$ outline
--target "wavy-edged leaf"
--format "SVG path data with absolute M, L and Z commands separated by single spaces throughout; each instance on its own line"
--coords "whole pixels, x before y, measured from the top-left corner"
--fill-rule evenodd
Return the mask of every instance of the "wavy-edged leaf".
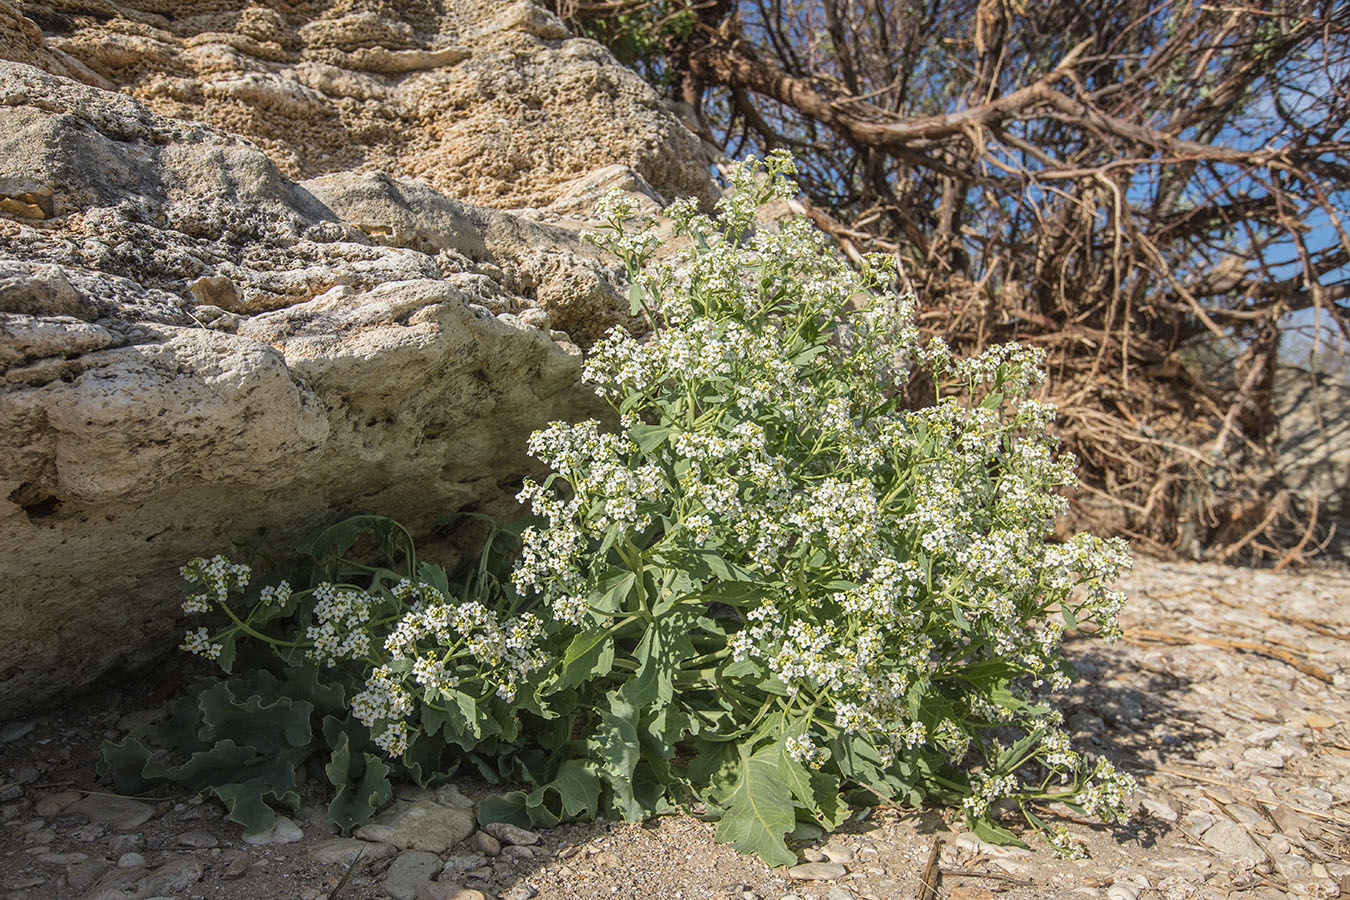
M 752 755 L 744 744 L 737 748 L 739 759 L 738 778 L 716 833 L 717 841 L 733 843 L 738 851 L 758 854 L 770 866 L 795 864 L 797 857 L 786 845 L 784 836 L 794 828 L 796 819 L 794 806 L 789 789 L 781 774 L 779 747 L 771 745 Z

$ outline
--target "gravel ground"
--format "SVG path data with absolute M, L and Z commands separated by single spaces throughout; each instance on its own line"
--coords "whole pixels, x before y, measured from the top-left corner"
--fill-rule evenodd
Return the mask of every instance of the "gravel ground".
M 1140 779 L 1139 811 L 1128 826 L 1111 828 L 1067 820 L 1090 848 L 1088 860 L 1060 861 L 1036 838 L 1027 850 L 983 846 L 940 811 L 867 809 L 829 841 L 802 844 L 802 867 L 775 870 L 713 842 L 714 825 L 677 815 L 639 826 L 597 823 L 531 833 L 473 834 L 472 802 L 488 790 L 468 783 L 430 795 L 405 794 L 395 819 L 360 842 L 337 839 L 322 822 L 320 789 L 312 785 L 305 814 L 279 828 L 270 843 L 248 844 L 215 804 L 172 793 L 134 801 L 110 797 L 92 772 L 99 742 L 143 716 L 160 684 L 151 679 L 129 682 L 38 718 L 0 723 L 0 896 L 6 900 L 222 900 L 245 897 L 260 900 L 447 900 L 585 898 L 776 900 L 898 900 L 919 897 L 921 873 L 938 845 L 936 897 L 957 900 L 1072 898 L 1119 900 L 1257 900 L 1350 895 L 1350 574 L 1332 572 L 1276 573 L 1142 560 L 1127 580 L 1126 640 L 1107 647 L 1084 639 L 1069 646 L 1084 679 L 1062 702 L 1081 747 L 1109 754 Z M 347 883 L 337 888 L 356 849 L 363 853 Z

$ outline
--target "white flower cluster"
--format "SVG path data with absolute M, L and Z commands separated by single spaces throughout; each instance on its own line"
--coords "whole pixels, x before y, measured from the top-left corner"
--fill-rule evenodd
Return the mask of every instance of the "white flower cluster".
M 963 807 L 972 817 L 981 818 L 987 815 L 991 806 L 1001 798 L 1011 796 L 1021 790 L 1021 784 L 1014 774 L 993 775 L 989 773 L 979 773 L 972 783 L 973 792 L 963 800 Z
M 594 548 L 640 538 L 665 555 L 711 550 L 760 577 L 764 603 L 742 611 L 726 642 L 735 662 L 755 661 L 795 693 L 834 710 L 832 731 L 866 735 L 887 759 L 933 745 L 955 762 L 971 748 L 973 731 L 1010 722 L 1034 729 L 1054 720 L 1054 712 L 1026 713 L 1033 689 L 1067 683 L 1059 651 L 1061 607 L 1113 635 L 1122 596 L 1108 586 L 1129 563 L 1124 543 L 1081 536 L 1059 546 L 1045 537 L 1066 503 L 1059 490 L 1073 483 L 1073 461 L 1047 432 L 1056 410 L 1025 395 L 1043 380 L 1043 352 L 1008 343 L 959 361 L 943 341 L 920 342 L 913 298 L 883 295 L 890 261 L 869 256 L 858 274 L 823 249 L 822 238 L 805 222 L 755 227 L 754 205 L 793 188 L 782 178 L 763 180 L 754 168 L 735 168 L 727 175 L 738 190 L 720 204 L 717 224 L 686 202 L 674 208 L 677 229 L 692 236 L 689 247 L 658 264 L 647 259 L 650 244 L 607 237 L 607 246 L 628 257 L 629 272 L 644 296 L 661 300 L 655 332 L 640 340 L 617 328 L 593 348 L 583 375 L 620 414 L 621 432 L 607 435 L 597 422 L 552 425 L 533 436 L 529 450 L 557 473 L 549 483 L 528 482 L 520 495 L 547 524 L 526 531 L 514 579 L 519 590 L 543 596 L 554 619 L 575 624 L 585 620 L 605 569 Z M 910 411 L 903 394 L 915 366 L 925 369 L 942 390 L 931 406 Z M 1015 776 L 982 781 L 967 807 L 978 817 L 1019 786 Z M 1075 757 L 1053 730 L 1041 749 L 1048 759 L 1068 766 Z M 913 713 L 914 697 L 947 696 L 937 720 Z M 1102 775 L 1099 808 L 1113 808 L 1117 782 Z M 793 757 L 809 759 L 813 736 L 795 738 Z M 603 215 L 617 225 L 625 209 L 614 199 Z M 996 662 L 1007 677 L 969 676 Z M 872 298 L 862 311 L 850 312 L 860 295 Z
M 213 661 L 219 657 L 223 649 L 223 644 L 211 642 L 208 628 L 201 627 L 187 632 L 184 642 L 180 645 L 180 649 L 203 657 Z
M 203 558 L 192 559 L 180 569 L 180 575 L 190 583 L 197 585 L 202 589 L 201 593 L 189 595 L 181 605 L 185 614 L 198 614 L 208 612 L 214 604 L 225 604 L 231 592 L 244 591 L 251 578 L 251 569 L 247 565 L 231 563 L 226 557 L 218 555 L 208 560 Z
M 798 762 L 812 769 L 819 769 L 828 761 L 829 755 L 827 750 L 816 745 L 808 734 L 803 736 L 788 736 L 784 742 L 784 748 L 787 754 Z
M 403 753 L 412 730 L 406 718 L 415 709 L 415 699 L 436 703 L 470 678 L 489 686 L 502 701 L 514 701 L 521 681 L 547 664 L 549 658 L 541 647 L 544 637 L 542 622 L 527 612 L 504 624 L 496 613 L 478 601 L 452 603 L 433 585 L 403 579 L 389 591 L 403 613 L 395 619 L 381 648 L 385 662 L 372 670 L 361 693 L 352 699 L 353 714 L 371 729 L 377 742 L 390 756 Z M 382 601 L 372 594 L 323 585 L 324 593 L 314 613 L 320 624 L 310 629 L 316 650 L 327 664 L 370 654 L 371 614 Z M 326 642 L 321 649 L 317 635 L 328 635 L 330 626 L 351 627 L 336 647 Z M 359 646 L 359 655 L 346 652 Z

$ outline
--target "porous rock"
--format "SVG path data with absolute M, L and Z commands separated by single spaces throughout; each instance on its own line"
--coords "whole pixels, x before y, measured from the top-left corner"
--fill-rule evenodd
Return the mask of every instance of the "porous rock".
M 572 38 L 558 18 L 531 0 L 410 0 L 396 4 L 367 0 L 312 5 L 273 0 L 226 0 L 205 4 L 176 0 L 138 0 L 106 6 L 59 0 L 29 18 L 19 11 L 35 5 L 0 0 L 0 56 L 133 96 L 161 115 L 204 122 L 255 141 L 290 178 L 300 179 L 349 169 L 382 170 L 397 176 L 422 178 L 446 194 L 501 208 L 546 207 L 599 167 L 615 164 L 629 167 L 667 196 L 712 194 L 700 142 L 663 104 L 654 90 L 595 41 Z
M 134 99 L 20 64 L 0 61 L 0 195 L 42 198 L 43 219 L 0 206 L 0 459 L 0 543 L 5 549 L 6 599 L 0 611 L 0 718 L 87 683 L 111 669 L 141 666 L 181 640 L 179 566 L 193 556 L 251 548 L 282 556 L 309 531 L 356 511 L 394 513 L 420 535 L 457 508 L 511 511 L 520 477 L 536 465 L 524 454 L 527 434 L 549 421 L 600 414 L 601 404 L 579 383 L 580 351 L 519 319 L 547 279 L 520 260 L 555 249 L 569 278 L 597 285 L 584 315 L 602 319 L 615 294 L 607 264 L 584 252 L 574 233 L 447 199 L 425 184 L 373 174 L 325 177 L 307 185 L 292 182 L 252 143 L 205 125 L 164 118 Z
M 475 820 L 472 812 L 441 805 L 426 799 L 411 803 L 400 801 L 378 815 L 369 823 L 357 829 L 356 836 L 363 840 L 388 843 L 401 850 L 412 849 L 444 854 L 450 848 L 469 837 L 474 832 Z

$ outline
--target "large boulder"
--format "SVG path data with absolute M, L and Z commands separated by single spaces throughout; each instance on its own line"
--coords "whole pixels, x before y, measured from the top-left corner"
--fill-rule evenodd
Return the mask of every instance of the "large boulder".
M 632 169 L 665 196 L 714 196 L 698 138 L 682 126 L 651 88 L 596 42 L 570 37 L 557 17 L 528 0 L 353 0 L 319 4 L 266 0 L 134 0 L 114 4 L 98 0 L 0 0 L 0 55 L 101 87 L 123 91 L 165 116 L 202 121 L 255 141 L 287 176 L 298 180 L 346 170 L 377 170 L 422 179 L 447 195 L 499 208 L 546 207 L 595 170 L 615 163 Z
M 580 352 L 567 334 L 550 327 L 549 305 L 571 327 L 593 330 L 625 315 L 614 270 L 565 229 L 446 198 L 425 182 L 376 174 L 334 174 L 299 184 L 287 178 L 255 144 L 209 126 L 162 117 L 135 99 L 22 64 L 0 62 L 0 460 L 0 718 L 92 680 L 105 671 L 144 663 L 174 644 L 181 633 L 179 566 L 190 556 L 223 551 L 245 560 L 284 554 L 307 530 L 353 511 L 396 513 L 420 533 L 457 508 L 504 511 L 530 462 L 523 451 L 527 434 L 549 420 L 597 414 L 600 404 L 579 382 Z M 624 168 L 597 176 L 651 194 L 640 173 Z

